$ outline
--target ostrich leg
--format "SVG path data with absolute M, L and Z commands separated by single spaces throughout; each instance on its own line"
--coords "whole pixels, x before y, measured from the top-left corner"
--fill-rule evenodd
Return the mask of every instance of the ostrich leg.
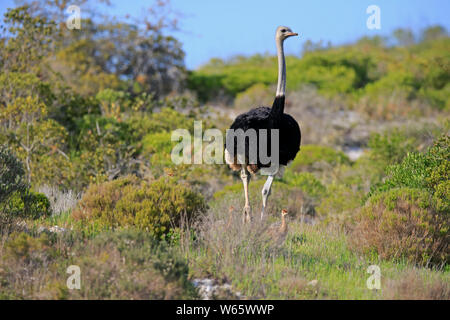
M 250 222 L 251 218 L 251 209 L 250 205 L 249 198 L 248 188 L 250 180 L 250 176 L 246 169 L 245 170 L 245 166 L 243 166 L 241 170 L 241 178 L 243 183 L 244 189 L 245 200 L 245 204 L 243 212 L 243 222 Z
M 271 187 L 274 177 L 274 175 L 269 175 L 263 187 L 262 192 L 262 202 L 263 202 L 261 214 L 261 220 L 262 220 L 264 216 L 267 203 L 268 196 L 270 195 Z

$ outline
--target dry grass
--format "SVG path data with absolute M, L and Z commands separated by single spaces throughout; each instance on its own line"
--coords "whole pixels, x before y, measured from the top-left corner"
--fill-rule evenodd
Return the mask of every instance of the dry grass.
M 186 219 L 181 228 L 186 231 L 169 246 L 156 242 L 144 232 L 118 230 L 86 238 L 73 231 L 63 235 L 36 235 L 32 233 L 3 233 L 0 245 L 0 298 L 5 299 L 175 299 L 199 297 L 187 279 L 204 278 L 214 279 L 217 284 L 231 283 L 231 291 L 214 297 L 218 299 L 234 299 L 238 291 L 246 298 L 281 299 L 449 299 L 449 271 L 415 267 L 404 261 L 387 261 L 355 254 L 347 245 L 348 238 L 337 225 L 327 224 L 307 225 L 290 216 L 288 237 L 279 247 L 266 234 L 271 221 L 277 221 L 276 216 L 269 216 L 267 221 L 255 220 L 253 225 L 243 225 L 240 198 L 230 197 L 211 206 L 207 214 L 189 226 Z M 380 265 L 382 277 L 382 291 L 374 292 L 366 288 L 367 267 L 373 264 Z M 70 265 L 79 265 L 82 273 L 82 290 L 68 290 L 66 286 L 66 268 Z M 229 221 L 229 206 L 235 206 Z
M 250 283 L 255 284 L 254 290 L 246 297 L 265 296 L 264 286 L 255 286 L 264 275 L 270 272 L 269 266 L 273 261 L 283 245 L 275 242 L 271 237 L 268 231 L 274 218 L 259 220 L 259 213 L 253 215 L 252 223 L 243 223 L 242 207 L 239 200 L 234 197 L 229 197 L 228 201 L 221 201 L 214 204 L 203 217 L 190 227 L 190 231 L 185 233 L 186 237 L 181 242 L 181 249 L 186 257 L 193 263 L 191 273 L 195 277 L 210 277 L 223 282 L 230 280 L 234 283 L 241 281 L 236 278 L 232 279 L 233 275 L 240 274 Z M 231 213 L 230 221 L 230 206 L 236 208 Z M 190 238 L 192 234 L 196 235 L 194 239 Z
M 243 216 L 240 201 L 236 201 L 236 197 L 229 200 L 231 201 L 222 201 L 214 205 L 208 213 L 200 218 L 193 226 L 198 238 L 199 242 L 208 244 L 208 248 L 220 259 L 234 259 L 237 252 L 250 254 L 256 251 L 260 251 L 265 248 L 269 247 L 273 244 L 269 236 L 270 220 L 265 219 L 261 221 L 258 210 L 254 210 L 251 223 L 243 223 Z M 234 209 L 230 213 L 230 206 Z
M 408 100 L 407 93 L 400 91 L 393 91 L 391 94 L 379 95 L 377 97 L 363 96 L 355 105 L 356 110 L 370 118 L 385 121 L 391 121 L 397 119 L 404 119 L 414 117 L 429 117 L 436 113 L 428 103 L 419 99 Z
M 59 215 L 66 212 L 71 211 L 75 208 L 78 202 L 81 198 L 81 194 L 79 192 L 78 194 L 71 190 L 63 191 L 54 186 L 43 185 L 38 188 L 37 191 L 46 195 L 47 198 L 49 199 L 52 212 L 55 215 Z
M 338 98 L 334 99 L 329 99 L 319 94 L 315 88 L 311 86 L 304 86 L 299 90 L 288 93 L 286 100 L 286 113 L 290 114 L 298 121 L 302 131 L 302 144 L 311 144 L 332 145 L 341 137 L 346 135 L 349 131 L 355 129 L 355 125 L 364 121 L 357 113 L 345 110 L 345 103 Z M 368 134 L 367 136 L 362 138 L 368 138 Z
M 102 234 L 92 239 L 80 238 L 75 234 L 68 234 L 61 236 L 42 234 L 38 236 L 22 233 L 14 233 L 3 237 L 3 244 L 0 250 L 0 299 L 160 299 L 172 299 L 197 298 L 196 292 L 187 279 L 187 267 L 180 257 L 171 249 L 158 244 L 148 235 L 135 231 L 129 230 Z M 81 290 L 69 290 L 66 285 L 68 275 L 65 269 L 71 265 L 78 265 L 81 271 Z
M 442 281 L 442 279 L 435 274 L 431 273 L 431 274 L 418 269 L 411 269 L 399 274 L 397 279 L 387 279 L 383 286 L 383 298 L 391 300 L 395 300 L 399 299 L 406 300 L 450 300 L 450 283 Z
M 247 298 L 282 299 L 407 299 L 415 295 L 408 290 L 421 290 L 424 299 L 448 299 L 448 272 L 416 267 L 405 261 L 382 260 L 375 256 L 360 255 L 350 249 L 348 245 L 349 238 L 340 225 L 334 223 L 309 225 L 301 222 L 299 217 L 290 216 L 289 231 L 286 241 L 279 246 L 266 234 L 271 222 L 279 220 L 279 215 L 275 216 L 273 212 L 263 223 L 256 218 L 253 225 L 242 223 L 242 205 L 240 197 L 229 195 L 221 201 L 214 202 L 204 217 L 189 228 L 182 238 L 180 248 L 189 263 L 191 278 L 208 278 L 223 283 L 231 283 L 234 292 L 239 291 Z M 382 273 L 382 290 L 377 292 L 367 288 L 366 283 L 369 276 L 366 269 L 373 264 L 379 265 Z M 227 223 L 230 204 L 234 207 L 231 225 Z M 412 271 L 420 269 L 420 276 L 416 276 Z M 404 288 L 408 283 L 412 286 Z
M 434 212 L 433 208 L 424 206 L 428 198 L 428 194 L 415 189 L 401 188 L 388 191 L 372 197 L 356 216 L 354 225 L 350 227 L 351 231 L 350 242 L 352 248 L 359 252 L 369 254 L 375 251 L 381 259 L 405 259 L 420 265 L 427 265 L 431 263 L 440 264 L 445 263 L 449 260 L 448 235 L 444 230 L 447 224 L 446 217 Z
M 272 86 L 268 87 L 262 84 L 256 84 L 241 93 L 239 93 L 234 101 L 234 108 L 240 112 L 245 112 L 252 108 L 263 106 L 271 106 L 276 88 Z

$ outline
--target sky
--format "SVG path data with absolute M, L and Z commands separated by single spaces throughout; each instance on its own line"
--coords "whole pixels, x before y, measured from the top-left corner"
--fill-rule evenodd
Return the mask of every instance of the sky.
M 172 9 L 181 14 L 180 31 L 173 35 L 182 42 L 186 55 L 185 62 L 189 69 L 194 69 L 207 62 L 210 58 L 217 57 L 225 59 L 238 54 L 249 55 L 257 53 L 266 53 L 275 54 L 274 32 L 278 25 L 284 25 L 299 33 L 301 37 L 288 39 L 285 44 L 286 54 L 300 54 L 305 40 L 316 42 L 322 40 L 326 43 L 339 44 L 349 43 L 363 36 L 388 35 L 398 27 L 409 28 L 416 32 L 430 25 L 440 24 L 450 31 L 450 0 L 279 0 L 171 0 Z M 111 0 L 112 6 L 106 10 L 111 14 L 119 17 L 128 14 L 139 17 L 153 1 L 149 0 Z M 369 16 L 365 11 L 369 5 L 376 5 L 380 8 L 381 30 L 369 30 L 365 24 Z M 14 6 L 14 0 L 0 0 L 0 14 L 3 15 L 7 7 Z

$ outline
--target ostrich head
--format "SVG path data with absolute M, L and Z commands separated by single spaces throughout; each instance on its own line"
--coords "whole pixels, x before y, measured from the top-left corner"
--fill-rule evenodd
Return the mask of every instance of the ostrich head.
M 286 217 L 284 216 L 288 215 L 288 211 L 286 209 L 282 209 L 281 213 L 282 217 Z
M 276 30 L 275 41 L 276 41 L 278 61 L 278 80 L 276 96 L 279 97 L 285 96 L 286 80 L 286 67 L 283 46 L 284 40 L 292 36 L 297 36 L 298 34 L 293 32 L 289 27 L 279 26 Z M 284 107 L 284 102 L 283 102 L 281 109 L 281 111 Z
M 283 41 L 289 37 L 293 36 L 297 36 L 299 34 L 292 32 L 292 31 L 289 27 L 283 26 L 279 26 L 276 31 L 276 39 L 279 40 Z

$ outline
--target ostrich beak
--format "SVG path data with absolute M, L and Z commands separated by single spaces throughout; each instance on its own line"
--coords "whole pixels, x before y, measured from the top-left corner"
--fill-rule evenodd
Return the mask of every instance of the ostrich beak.
M 298 33 L 291 32 L 289 33 L 285 34 L 288 36 L 298 36 Z

